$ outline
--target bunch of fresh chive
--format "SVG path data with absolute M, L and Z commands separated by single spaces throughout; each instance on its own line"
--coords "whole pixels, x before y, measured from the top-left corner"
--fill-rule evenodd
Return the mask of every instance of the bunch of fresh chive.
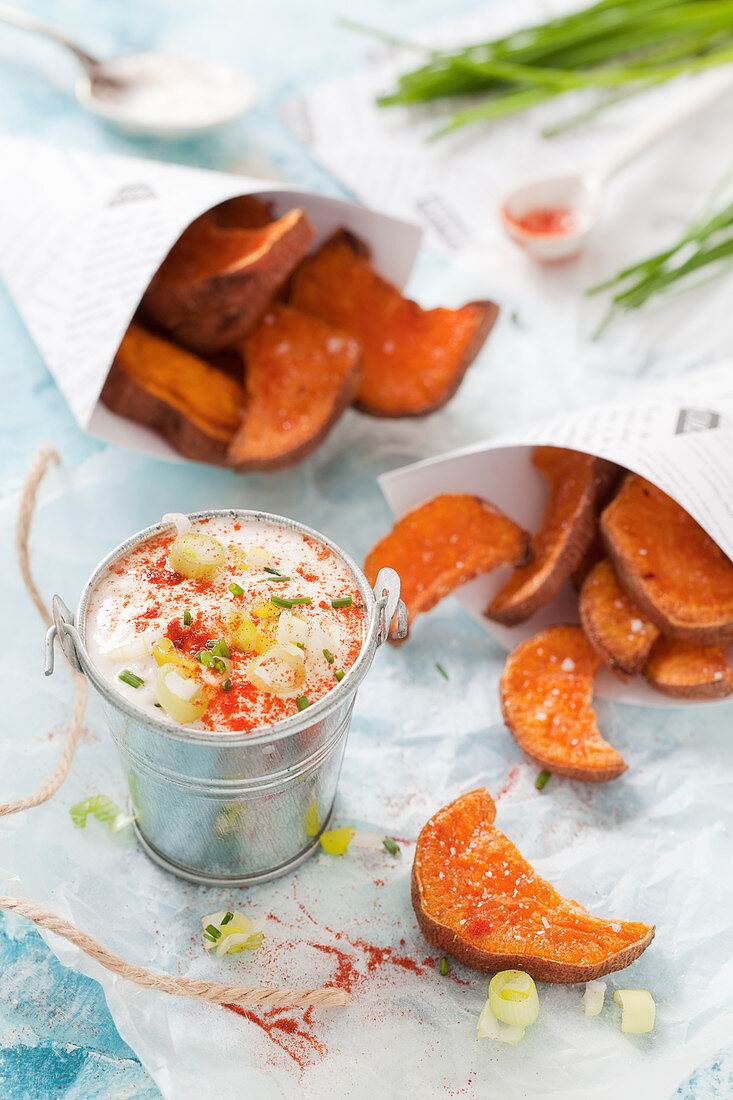
M 587 8 L 515 32 L 501 38 L 452 51 L 424 49 L 380 35 L 393 43 L 421 50 L 425 63 L 401 76 L 395 91 L 378 99 L 381 106 L 415 104 L 440 99 L 479 97 L 479 101 L 455 113 L 435 137 L 472 122 L 492 120 L 518 113 L 565 92 L 582 88 L 594 88 L 607 92 L 609 101 L 678 76 L 733 61 L 733 0 L 601 0 Z
M 587 293 L 592 295 L 611 288 L 616 288 L 610 309 L 596 334 L 600 334 L 617 310 L 631 310 L 639 308 L 650 298 L 681 282 L 680 290 L 690 288 L 689 277 L 705 268 L 711 278 L 727 270 L 733 260 L 733 202 L 727 202 L 717 213 L 705 215 L 693 224 L 674 245 L 625 269 L 613 278 L 590 289 Z

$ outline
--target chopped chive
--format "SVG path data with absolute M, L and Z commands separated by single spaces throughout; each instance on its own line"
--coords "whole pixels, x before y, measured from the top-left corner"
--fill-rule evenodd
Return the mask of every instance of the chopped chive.
M 294 644 L 299 648 L 304 651 L 305 649 L 305 643 L 299 642 L 295 642 Z
M 296 705 L 298 710 L 301 711 L 309 707 L 310 703 L 306 695 L 302 695 L 296 698 Z
M 211 652 L 214 648 L 216 644 L 215 640 L 211 639 L 205 643 L 205 648 Z
M 306 605 L 311 603 L 311 597 L 302 597 L 284 598 L 273 595 L 269 599 L 275 606 L 289 609 L 298 605 Z
M 270 578 L 272 583 L 283 583 L 291 580 L 291 577 L 286 575 L 277 575 Z
M 348 597 L 332 599 L 331 602 L 331 606 L 334 608 L 344 608 L 352 606 L 353 601 L 352 597 Z
M 230 648 L 224 640 L 220 640 L 210 647 L 212 654 L 219 657 L 230 658 L 231 654 Z
M 396 842 L 390 837 L 385 837 L 382 842 L 384 847 L 393 857 L 400 853 L 400 849 Z
M 344 678 L 345 672 L 341 669 L 334 671 L 335 679 L 339 682 Z
M 233 581 L 229 586 L 228 590 L 235 596 L 240 597 L 244 595 L 244 589 L 240 585 Z
M 543 790 L 547 783 L 550 778 L 550 771 L 544 770 L 539 773 L 535 782 L 535 786 L 537 790 Z
M 272 575 L 276 576 L 280 576 L 282 575 L 279 569 L 273 568 L 274 567 L 265 566 L 264 571 Z
M 449 968 L 447 959 L 445 956 L 441 959 L 440 966 L 440 972 L 442 976 L 448 976 Z
M 217 942 L 216 941 L 216 938 L 204 932 L 203 935 L 204 939 L 205 939 L 213 943 Z
M 118 678 L 129 685 L 134 688 L 139 688 L 144 684 L 144 680 L 129 670 L 126 669 L 119 673 Z
M 233 918 L 234 914 L 231 912 L 227 912 L 220 922 L 222 926 L 230 922 Z
M 221 689 L 224 691 L 228 691 L 231 690 L 231 681 L 229 678 L 225 678 L 221 685 Z
M 205 667 L 213 670 L 221 674 L 226 673 L 226 666 L 223 660 L 206 649 L 201 649 L 194 656 L 194 660 L 196 660 Z
M 222 933 L 215 925 L 209 924 L 211 925 L 206 926 L 205 932 L 209 934 L 214 940 L 221 939 Z
M 186 626 L 190 626 L 192 623 L 192 616 L 190 610 L 184 610 L 183 615 L 183 624 Z
M 440 663 L 436 663 L 435 667 L 443 677 L 447 680 L 449 679 L 449 675 L 445 669 Z
M 161 704 L 157 702 L 153 704 L 155 705 L 154 706 L 159 709 L 163 709 Z
M 323 654 L 329 664 L 329 665 L 333 664 L 335 659 L 333 654 L 327 649 L 323 649 Z

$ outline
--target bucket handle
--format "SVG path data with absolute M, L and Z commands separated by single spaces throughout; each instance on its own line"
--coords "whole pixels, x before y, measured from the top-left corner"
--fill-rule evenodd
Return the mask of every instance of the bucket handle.
M 54 642 L 58 638 L 62 651 L 73 670 L 80 673 L 84 671 L 79 659 L 77 648 L 81 643 L 74 624 L 74 615 L 63 601 L 60 596 L 54 595 L 52 599 L 52 610 L 53 624 L 47 632 L 45 643 L 45 676 L 51 676 L 54 670 L 55 659 Z
M 408 614 L 405 604 L 400 598 L 400 579 L 395 570 L 386 567 L 379 570 L 374 587 L 374 594 L 377 601 L 376 608 L 379 618 L 378 644 L 382 644 L 390 634 L 390 627 L 392 623 L 391 636 L 392 640 L 400 640 L 406 638 L 408 627 Z

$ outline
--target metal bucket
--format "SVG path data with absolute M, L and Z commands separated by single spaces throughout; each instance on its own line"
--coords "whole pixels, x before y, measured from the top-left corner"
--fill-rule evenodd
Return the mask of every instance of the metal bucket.
M 159 525 L 145 529 L 116 548 L 94 571 L 82 591 L 75 618 L 58 595 L 53 598 L 53 624 L 46 638 L 46 676 L 53 672 L 55 638 L 74 669 L 86 675 L 103 700 L 105 715 L 122 762 L 141 846 L 153 860 L 178 875 L 198 883 L 244 885 L 287 873 L 313 852 L 331 817 L 355 695 L 396 613 L 403 637 L 408 623 L 397 574 L 392 569 L 381 569 L 373 592 L 357 564 L 329 539 L 295 521 L 265 513 L 232 509 L 191 514 L 192 521 L 213 517 L 235 520 L 252 519 L 303 534 L 329 548 L 352 574 L 367 610 L 367 626 L 361 652 L 346 676 L 329 693 L 300 714 L 249 733 L 221 733 L 186 728 L 166 719 L 153 717 L 117 693 L 93 665 L 86 648 L 87 617 L 90 600 L 108 570 L 118 565 L 130 552 L 161 534 Z

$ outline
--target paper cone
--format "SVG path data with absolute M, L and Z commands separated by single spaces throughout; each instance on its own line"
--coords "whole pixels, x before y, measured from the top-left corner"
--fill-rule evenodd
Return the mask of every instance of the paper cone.
M 533 446 L 552 445 L 571 448 L 605 458 L 638 473 L 661 488 L 691 514 L 732 560 L 733 556 L 733 363 L 727 362 L 640 390 L 633 399 L 601 404 L 518 429 L 492 440 L 383 474 L 379 483 L 396 516 L 439 494 L 449 492 L 473 493 L 494 503 L 530 532 L 538 527 L 546 501 L 546 492 L 538 471 L 530 464 Z M 508 577 L 506 569 L 476 579 L 456 591 L 457 600 L 482 627 L 508 651 L 550 623 L 578 621 L 577 594 L 568 581 L 556 598 L 527 622 L 509 628 L 485 618 L 483 611 L 494 593 Z M 596 681 L 596 694 L 608 699 L 654 706 L 703 705 L 702 701 L 671 699 L 651 689 L 641 677 L 624 684 L 604 668 Z
M 229 198 L 251 192 L 272 200 L 276 216 L 297 205 L 305 209 L 316 231 L 316 245 L 342 225 L 370 243 L 376 268 L 387 278 L 403 287 L 415 260 L 421 233 L 416 226 L 349 203 L 285 187 L 280 183 L 134 158 L 98 155 L 5 136 L 0 141 L 0 157 L 5 167 L 0 182 L 0 273 L 32 337 L 80 425 L 100 437 L 148 453 L 181 459 L 156 433 L 126 421 L 98 405 L 98 399 L 118 345 L 156 269 L 186 226 L 204 211 Z

